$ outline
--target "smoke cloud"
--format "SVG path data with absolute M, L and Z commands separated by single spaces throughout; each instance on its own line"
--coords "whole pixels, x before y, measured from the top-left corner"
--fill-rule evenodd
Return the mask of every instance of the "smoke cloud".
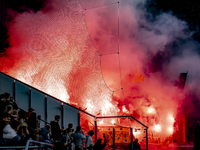
M 10 47 L 6 51 L 6 55 L 0 58 L 1 63 L 0 67 L 2 71 L 18 79 L 62 100 L 82 108 L 91 113 L 96 114 L 100 112 L 103 115 L 120 115 L 129 114 L 135 117 L 145 124 L 149 124 L 151 131 L 156 124 L 161 124 L 161 128 L 164 129 L 161 136 L 166 137 L 171 134 L 167 129 L 173 126 L 174 121 L 170 121 L 170 116 L 175 118 L 177 114 L 183 111 L 184 104 L 190 104 L 190 110 L 194 109 L 192 101 L 194 97 L 198 97 L 200 92 L 198 87 L 200 70 L 197 66 L 200 62 L 198 50 L 199 48 L 198 43 L 192 39 L 193 32 L 188 30 L 188 24 L 174 16 L 172 12 L 158 14 L 154 17 L 148 11 L 145 6 L 146 0 L 130 1 L 132 0 L 114 1 L 101 1 L 97 2 L 85 0 L 75 0 L 71 1 L 65 0 L 49 0 L 43 8 L 39 11 L 35 12 L 31 10 L 21 13 L 14 11 L 9 12 L 14 19 L 7 23 Z M 180 73 L 189 71 L 185 89 L 181 90 L 174 84 Z M 122 111 L 122 105 L 124 105 L 127 111 Z M 153 113 L 149 112 L 149 108 L 154 109 Z M 187 111 L 191 115 L 194 111 Z M 134 115 L 136 111 L 138 115 Z
M 156 122 L 162 124 L 162 130 L 174 125 L 167 118 L 168 115 L 176 116 L 184 112 L 189 122 L 191 116 L 198 118 L 196 111 L 192 111 L 195 109 L 193 102 L 197 103 L 199 92 L 198 83 L 199 69 L 194 65 L 199 63 L 199 43 L 191 38 L 194 32 L 189 30 L 188 24 L 174 16 L 173 12 L 161 13 L 160 12 L 155 16 L 151 15 L 146 6 L 146 1 L 132 1 L 127 0 L 123 1 L 119 1 L 119 9 L 118 8 L 118 4 L 108 5 L 102 8 L 98 8 L 86 10 L 86 18 L 90 34 L 95 45 L 98 51 L 103 54 L 108 54 L 102 57 L 103 64 L 102 68 L 105 80 L 108 85 L 114 92 L 115 100 L 120 104 L 126 104 L 126 107 L 132 115 L 136 116 L 145 123 L 150 124 L 143 116 L 150 116 L 146 112 L 150 105 L 156 109 L 155 115 L 160 119 Z M 179 90 L 175 83 L 178 80 L 179 74 L 188 71 L 188 75 L 185 88 L 184 90 Z M 117 48 L 117 36 L 119 30 L 119 56 L 118 63 L 116 58 Z M 142 82 L 134 79 L 139 74 L 145 76 L 145 81 Z M 106 64 L 111 64 L 111 60 L 114 65 L 108 69 Z M 111 41 L 102 48 L 98 45 L 104 45 L 106 41 Z M 170 133 L 165 129 L 166 133 L 161 133 L 165 136 Z M 190 106 L 189 109 L 185 110 L 185 106 Z M 121 75 L 122 83 L 120 86 L 120 76 Z M 119 11 L 119 16 L 115 16 Z M 104 51 L 108 47 L 109 51 Z M 135 112 L 141 115 L 135 115 Z M 117 28 L 118 24 L 119 19 L 119 28 Z M 88 6 L 88 8 L 92 8 L 92 6 Z M 118 85 L 114 89 L 114 85 Z M 118 89 L 123 88 L 123 91 Z

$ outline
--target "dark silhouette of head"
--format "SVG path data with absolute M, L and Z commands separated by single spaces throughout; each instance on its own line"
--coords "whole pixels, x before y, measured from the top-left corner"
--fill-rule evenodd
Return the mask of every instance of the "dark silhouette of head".
M 4 93 L 6 100 L 10 100 L 10 94 L 8 93 Z
M 93 136 L 94 135 L 94 131 L 92 130 L 91 129 L 88 133 L 88 135 Z
M 102 139 L 100 137 L 97 141 L 97 143 L 101 143 L 102 141 Z
M 48 124 L 45 126 L 48 131 L 50 130 L 51 126 Z
M 138 143 L 138 139 L 136 137 L 135 142 Z
M 81 130 L 81 126 L 77 126 L 76 128 L 76 132 L 80 132 Z
M 55 120 L 59 121 L 60 120 L 60 116 L 59 115 L 55 115 Z
M 71 123 L 69 123 L 68 126 L 68 128 L 73 128 L 73 124 Z
M 5 124 L 9 124 L 11 119 L 11 115 L 8 113 L 3 113 L 2 118 L 3 121 L 7 123 Z

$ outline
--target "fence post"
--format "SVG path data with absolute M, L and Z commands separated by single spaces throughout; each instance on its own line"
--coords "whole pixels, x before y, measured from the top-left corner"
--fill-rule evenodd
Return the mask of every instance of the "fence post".
M 147 128 L 143 130 L 146 130 L 146 149 L 148 150 L 148 129 Z
M 115 128 L 113 128 L 113 150 L 115 150 Z
M 13 84 L 13 97 L 15 102 L 17 103 L 16 100 L 16 81 L 14 79 Z
M 47 95 L 45 95 L 45 125 L 47 125 L 46 121 L 47 122 L 48 115 L 47 114 Z
M 95 119 L 94 123 L 95 127 L 95 144 L 97 141 L 97 121 Z
M 61 126 L 63 130 L 64 128 L 64 107 L 62 102 L 61 107 Z
M 31 102 L 32 104 L 31 99 L 31 88 L 29 88 L 29 93 L 28 91 L 29 97 L 29 109 L 31 106 Z
M 78 112 L 78 124 L 80 127 L 80 112 Z
M 42 146 L 43 145 L 39 144 L 39 150 L 42 150 Z
M 133 128 L 130 128 L 131 134 L 131 142 L 130 149 L 132 150 L 133 148 Z

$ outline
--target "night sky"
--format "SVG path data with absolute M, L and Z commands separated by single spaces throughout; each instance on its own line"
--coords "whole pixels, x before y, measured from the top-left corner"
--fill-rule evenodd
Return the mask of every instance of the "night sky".
M 157 16 L 163 12 L 169 12 L 173 15 L 182 20 L 186 21 L 188 25 L 190 31 L 194 31 L 193 34 L 193 39 L 200 42 L 200 5 L 193 0 L 187 1 L 181 0 L 183 1 L 177 0 L 147 0 L 147 2 L 145 8 L 147 9 L 146 14 L 147 21 L 148 20 L 153 21 Z M 148 75 L 148 70 L 151 70 L 153 72 L 162 72 L 162 68 L 166 62 L 170 62 L 171 57 L 181 55 L 178 53 L 182 53 L 181 48 L 179 48 L 180 44 L 184 43 L 183 39 L 179 39 L 181 40 L 174 41 L 165 46 L 165 50 L 163 51 L 158 51 L 153 57 L 148 64 L 150 64 L 144 73 L 146 75 Z M 10 0 L 11 4 L 10 7 L 18 12 L 31 11 L 28 9 L 32 9 L 35 13 L 36 12 L 42 8 L 45 4 L 46 0 L 28 0 L 30 1 L 24 0 L 19 1 L 15 0 Z M 9 43 L 7 33 L 6 26 L 0 26 L 0 53 L 5 52 L 7 47 L 9 47 Z M 196 109 L 195 110 L 197 115 L 199 110 L 198 106 L 200 106 L 195 104 Z M 8 16 L 7 20 L 13 20 L 12 16 Z M 193 97 L 191 98 L 198 100 L 199 98 L 192 95 Z M 198 49 L 199 55 L 200 53 L 200 49 Z
M 168 0 L 147 0 L 147 7 L 150 13 L 153 14 L 154 17 L 160 13 L 161 12 L 172 12 L 178 18 L 187 22 L 189 26 L 189 29 L 193 31 L 196 31 L 193 36 L 194 39 L 198 41 L 200 41 L 200 29 L 199 31 L 200 25 L 200 7 L 199 2 L 198 2 L 194 0 L 187 1 L 185 0 L 174 0 L 176 1 Z
M 200 7 L 199 3 L 195 0 L 186 1 L 186 0 L 159 0 L 147 0 L 146 6 L 149 12 L 150 13 L 146 16 L 149 17 L 149 14 L 154 17 L 155 17 L 162 12 L 171 12 L 178 18 L 187 22 L 190 30 L 195 31 L 194 35 L 193 33 L 193 38 L 198 41 L 200 41 Z M 13 0 L 15 1 L 9 1 L 13 3 L 14 4 L 10 6 L 13 10 L 17 10 L 19 12 L 23 12 L 30 8 L 31 9 L 36 12 L 37 11 L 41 9 L 45 4 L 45 0 L 34 0 L 24 1 L 26 0 L 17 1 Z M 9 47 L 8 43 L 6 33 L 7 35 L 7 31 L 5 26 L 1 26 L 0 31 L 1 34 L 0 39 L 0 51 L 3 52 L 5 51 L 4 48 Z M 10 18 L 8 17 L 8 19 L 12 19 Z

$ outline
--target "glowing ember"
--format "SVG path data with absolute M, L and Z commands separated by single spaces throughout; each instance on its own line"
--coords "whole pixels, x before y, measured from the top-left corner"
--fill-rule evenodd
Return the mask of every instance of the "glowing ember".
M 148 108 L 147 112 L 150 113 L 155 113 L 155 109 L 151 107 L 149 108 Z
M 160 132 L 161 130 L 161 125 L 158 124 L 154 126 L 154 130 L 157 132 Z
M 110 122 L 113 124 L 115 124 L 115 121 L 113 120 Z
M 101 125 L 105 122 L 102 120 L 98 123 Z
M 133 129 L 133 134 L 136 138 L 137 137 L 141 134 L 140 130 L 136 129 L 134 131 Z
M 8 23 L 8 34 L 10 47 L 6 49 L 6 55 L 0 56 L 0 70 L 5 73 L 53 96 L 61 100 L 95 115 L 96 114 L 104 116 L 109 115 L 121 115 L 128 114 L 133 116 L 148 126 L 154 131 L 162 133 L 162 137 L 167 137 L 173 133 L 174 116 L 176 116 L 179 104 L 177 99 L 181 100 L 185 93 L 177 94 L 178 90 L 173 81 L 177 78 L 179 74 L 184 68 L 190 64 L 194 64 L 187 58 L 188 63 L 181 61 L 174 57 L 174 53 L 169 52 L 174 39 L 187 38 L 192 34 L 184 33 L 187 29 L 186 24 L 170 14 L 161 14 L 156 17 L 153 22 L 149 23 L 149 20 L 140 20 L 146 18 L 145 14 L 138 6 L 139 1 L 130 2 L 120 1 L 119 11 L 115 5 L 110 5 L 102 8 L 85 10 L 78 0 L 51 0 L 42 10 L 37 12 L 29 11 L 22 13 L 14 12 L 14 19 Z M 132 122 L 124 121 L 122 125 L 135 127 Z M 118 36 L 118 16 L 120 26 L 120 38 Z M 167 132 L 161 132 L 161 127 L 166 129 L 169 128 Z M 116 120 L 109 120 L 109 123 L 115 124 Z M 173 55 L 173 60 L 169 59 L 167 55 Z M 160 64 L 160 56 L 164 59 Z M 142 133 L 138 130 L 134 135 Z M 195 57 L 197 63 L 200 60 Z M 104 124 L 103 120 L 98 123 Z M 157 122 L 161 123 L 154 126 Z
M 169 133 L 172 134 L 173 134 L 173 128 L 171 127 L 169 128 L 168 129 Z
M 127 110 L 125 105 L 122 106 L 122 111 L 126 113 L 129 113 L 129 111 Z
M 171 114 L 169 116 L 169 120 L 174 123 L 175 119 L 174 118 Z

